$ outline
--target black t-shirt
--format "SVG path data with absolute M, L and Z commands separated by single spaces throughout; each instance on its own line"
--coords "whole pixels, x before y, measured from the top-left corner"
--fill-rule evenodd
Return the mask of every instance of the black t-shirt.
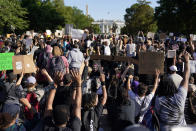
M 66 105 L 70 106 L 72 103 L 72 97 L 73 89 L 70 88 L 72 87 L 69 87 L 61 86 L 57 88 L 56 94 L 54 99 L 53 106 L 54 107 L 57 105 Z
M 81 127 L 81 122 L 79 118 L 75 117 L 71 120 L 71 127 L 69 128 L 70 127 L 59 128 L 61 127 L 56 127 L 53 122 L 52 119 L 51 115 L 50 117 L 47 117 L 43 120 L 44 126 L 43 130 L 46 131 L 80 131 Z
M 117 103 L 114 107 L 114 114 L 113 118 L 114 126 L 113 125 L 112 129 L 119 130 L 120 130 L 126 127 L 126 126 L 135 124 L 135 104 L 133 100 L 129 100 L 127 104 L 123 105 L 118 105 Z

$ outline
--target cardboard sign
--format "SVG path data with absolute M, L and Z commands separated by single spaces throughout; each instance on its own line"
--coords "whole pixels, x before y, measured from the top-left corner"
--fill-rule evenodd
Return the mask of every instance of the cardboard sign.
M 14 74 L 19 74 L 23 71 L 25 73 L 32 73 L 36 71 L 35 65 L 33 61 L 33 56 L 31 55 L 17 55 L 19 56 L 14 56 L 12 57 L 13 61 L 12 60 L 13 70 Z
M 155 69 L 159 69 L 162 75 L 164 72 L 164 53 L 160 52 L 140 52 L 139 55 L 139 74 L 155 74 Z
M 139 63 L 138 60 L 134 59 L 130 57 L 122 56 L 112 56 L 98 55 L 91 55 L 90 58 L 90 60 L 99 60 L 114 61 L 129 62 L 133 63 L 134 64 L 138 64 Z
M 77 29 L 72 29 L 71 31 L 71 35 L 73 39 L 77 39 L 81 40 L 83 36 L 84 32 L 83 30 Z
M 12 70 L 13 69 L 12 62 L 12 58 L 14 55 L 14 53 L 0 53 L 0 68 L 1 72 L 3 70 Z
M 196 60 L 191 60 L 189 61 L 190 63 L 190 73 L 196 73 Z
M 174 58 L 176 55 L 176 50 L 168 50 L 167 57 L 168 58 Z
M 63 35 L 63 31 L 61 30 L 56 30 L 55 35 L 57 37 L 62 37 Z
M 147 34 L 147 38 L 151 38 L 154 39 L 154 37 L 155 33 L 151 32 L 148 32 Z
M 168 36 L 164 33 L 161 33 L 159 36 L 160 41 L 161 40 L 165 40 L 167 37 Z

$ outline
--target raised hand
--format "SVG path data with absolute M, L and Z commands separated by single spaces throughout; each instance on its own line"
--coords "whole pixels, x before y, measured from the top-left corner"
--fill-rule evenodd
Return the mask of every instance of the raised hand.
M 158 78 L 160 74 L 160 70 L 159 69 L 155 69 L 155 77 Z
M 63 73 L 61 72 L 55 72 L 54 75 L 54 82 L 57 86 L 58 85 L 62 82 L 63 78 Z
M 81 86 L 81 76 L 79 72 L 79 70 L 74 69 L 70 71 L 74 81 L 79 85 L 77 86 Z

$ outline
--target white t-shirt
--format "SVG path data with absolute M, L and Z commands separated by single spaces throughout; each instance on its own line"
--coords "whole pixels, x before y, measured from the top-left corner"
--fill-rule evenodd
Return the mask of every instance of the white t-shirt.
M 104 46 L 104 55 L 110 56 L 111 55 L 111 51 L 109 46 Z
M 139 123 L 141 123 L 145 114 L 148 110 L 150 107 L 152 99 L 154 96 L 154 95 L 155 94 L 151 93 L 148 95 L 144 97 L 140 97 L 131 90 L 128 91 L 130 92 L 128 92 L 131 99 L 135 101 L 135 115 L 136 117 L 139 113 L 141 114 L 139 119 Z M 142 105 L 143 103 L 143 107 Z

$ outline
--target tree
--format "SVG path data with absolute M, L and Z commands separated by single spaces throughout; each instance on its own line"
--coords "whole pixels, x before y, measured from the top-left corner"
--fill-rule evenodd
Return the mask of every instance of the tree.
M 158 2 L 160 6 L 155 8 L 155 18 L 156 16 L 158 26 L 160 31 L 167 32 L 182 33 L 187 34 L 192 33 L 196 33 L 196 24 L 195 26 L 196 18 L 195 14 L 196 12 L 196 1 L 194 0 L 159 0 Z
M 41 1 L 43 0 L 21 0 L 22 6 L 28 10 L 27 20 L 31 22 L 30 23 L 29 30 L 34 30 L 36 31 L 43 32 L 47 29 L 54 30 L 59 28 L 59 26 L 63 27 L 64 25 L 64 20 L 63 16 L 59 13 L 53 3 L 49 0 Z
M 27 14 L 27 13 L 26 9 L 22 8 L 21 5 L 20 1 L 16 0 L 0 0 L 0 28 L 4 30 L 2 30 L 3 34 L 5 34 L 9 32 L 11 32 L 12 28 L 16 29 L 17 30 L 23 30 L 27 28 L 28 26 L 28 21 L 24 19 Z
M 129 8 L 126 9 L 126 13 L 124 17 L 126 26 L 122 29 L 123 33 L 134 34 L 138 34 L 136 33 L 140 30 L 144 32 L 145 33 L 150 32 L 148 31 L 155 32 L 157 29 L 156 21 L 154 19 L 154 10 L 151 6 L 147 5 L 150 3 L 144 0 L 141 0 L 137 3 L 133 5 Z

